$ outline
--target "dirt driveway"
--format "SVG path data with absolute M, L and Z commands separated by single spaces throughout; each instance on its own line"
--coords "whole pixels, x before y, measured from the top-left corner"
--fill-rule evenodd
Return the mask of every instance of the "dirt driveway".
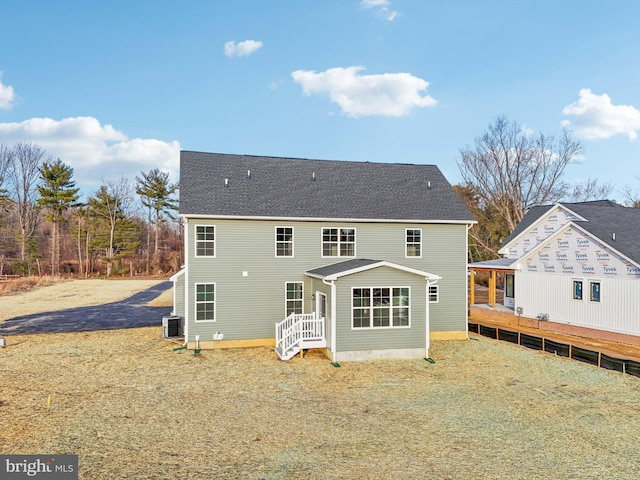
M 133 294 L 127 298 L 102 305 L 84 306 L 46 312 L 17 316 L 0 323 L 0 335 L 15 335 L 45 333 L 53 333 L 76 332 L 157 326 L 161 325 L 162 317 L 170 314 L 172 307 L 152 307 L 147 304 L 172 287 L 171 281 L 162 281 L 142 291 Z

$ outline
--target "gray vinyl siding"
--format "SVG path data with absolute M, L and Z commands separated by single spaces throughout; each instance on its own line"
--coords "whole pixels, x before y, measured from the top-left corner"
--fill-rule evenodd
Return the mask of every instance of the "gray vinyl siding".
M 337 338 L 336 351 L 344 351 L 425 348 L 426 344 L 426 279 L 421 276 L 386 267 L 381 267 L 368 271 L 343 277 L 336 282 L 337 293 L 337 320 L 336 324 Z M 353 287 L 410 287 L 410 327 L 376 328 L 352 328 L 352 291 Z
M 184 318 L 185 312 L 185 274 L 180 274 L 176 279 L 173 286 L 174 290 L 174 297 L 175 301 L 173 310 L 173 314 Z
M 438 282 L 440 294 L 439 302 L 430 304 L 430 332 L 466 331 L 467 325 L 467 230 L 465 225 L 438 225 L 429 229 L 428 243 L 423 246 L 427 257 L 424 269 L 442 277 Z
M 384 260 L 429 272 L 444 277 L 440 282 L 440 304 L 431 304 L 431 331 L 466 330 L 466 225 L 337 222 L 210 219 L 190 219 L 186 224 L 185 243 L 188 270 L 186 274 L 186 307 L 188 311 L 190 341 L 196 333 L 204 340 L 210 340 L 215 332 L 223 332 L 225 340 L 242 339 L 274 338 L 274 324 L 285 316 L 285 282 L 300 281 L 304 283 L 303 312 L 315 311 L 315 302 L 310 298 L 316 289 L 325 292 L 330 306 L 330 291 L 327 286 L 304 275 L 306 270 L 346 260 L 348 257 L 322 257 L 322 227 L 352 228 L 356 230 L 356 257 Z M 194 322 L 194 292 L 196 283 L 216 283 L 216 322 Z M 215 225 L 216 258 L 195 257 L 195 225 Z M 275 228 L 279 227 L 294 227 L 294 257 L 275 257 Z M 406 228 L 421 228 L 423 237 L 423 258 L 405 258 L 405 232 Z M 425 287 L 423 278 L 422 295 Z

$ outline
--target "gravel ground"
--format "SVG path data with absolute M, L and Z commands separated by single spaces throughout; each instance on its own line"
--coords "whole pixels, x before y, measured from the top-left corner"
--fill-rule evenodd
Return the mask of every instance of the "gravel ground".
M 283 363 L 270 348 L 205 351 L 197 356 L 161 339 L 161 328 L 153 328 L 9 337 L 7 347 L 0 350 L 0 452 L 6 454 L 79 454 L 79 476 L 83 479 L 389 479 L 404 478 L 459 479 L 636 479 L 640 468 L 640 379 L 483 337 L 465 341 L 435 341 L 430 352 L 435 364 L 420 360 L 353 362 L 334 368 L 326 358 L 315 351 Z
M 55 283 L 16 295 L 0 296 L 0 322 L 16 317 L 21 316 L 73 308 L 101 305 L 126 299 L 134 294 L 149 289 L 164 280 L 138 280 L 134 279 L 118 280 L 90 279 L 88 280 L 69 280 Z M 161 306 L 167 306 L 166 302 Z M 169 300 L 168 306 L 172 305 Z

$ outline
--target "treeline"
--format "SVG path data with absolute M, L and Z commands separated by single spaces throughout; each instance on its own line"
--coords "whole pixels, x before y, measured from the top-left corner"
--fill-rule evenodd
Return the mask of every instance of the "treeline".
M 124 177 L 114 183 L 104 182 L 92 196 L 82 202 L 73 174 L 73 168 L 31 143 L 17 143 L 11 146 L 0 145 L 0 275 L 71 275 L 75 276 L 164 274 L 178 270 L 182 262 L 182 233 L 175 215 L 178 205 L 177 195 L 178 185 L 170 182 L 167 174 L 156 168 L 135 177 L 135 184 Z

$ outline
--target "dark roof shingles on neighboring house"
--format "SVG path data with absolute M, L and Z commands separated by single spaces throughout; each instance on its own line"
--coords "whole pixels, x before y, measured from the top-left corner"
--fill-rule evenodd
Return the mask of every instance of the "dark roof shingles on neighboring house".
M 180 213 L 186 215 L 200 215 L 246 217 L 367 219 L 376 220 L 417 220 L 471 222 L 475 220 L 437 167 L 432 165 L 356 162 L 203 153 L 183 151 L 181 155 L 180 178 Z
M 574 203 L 560 203 L 565 207 L 588 221 L 576 221 L 575 223 L 599 239 L 634 261 L 640 264 L 640 209 L 624 207 L 608 200 Z M 505 245 L 516 237 L 552 208 L 552 205 L 534 207 L 529 210 L 523 219 L 506 241 Z

